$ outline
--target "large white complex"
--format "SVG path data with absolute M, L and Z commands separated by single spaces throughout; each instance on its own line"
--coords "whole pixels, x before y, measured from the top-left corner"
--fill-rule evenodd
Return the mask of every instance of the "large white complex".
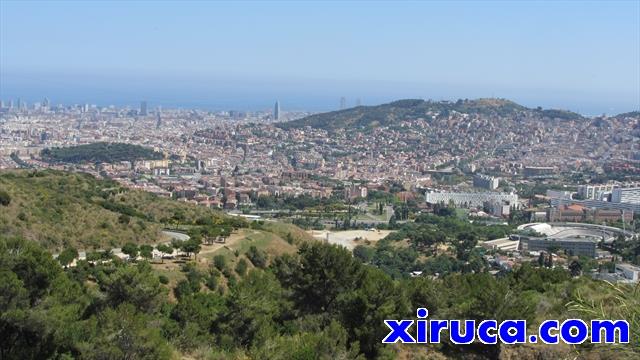
M 629 183 L 610 183 L 604 184 L 586 185 L 582 185 L 578 187 L 578 195 L 583 199 L 602 200 L 606 200 L 608 197 L 608 195 L 613 193 L 614 189 L 632 188 L 636 188 L 640 187 L 640 183 L 636 182 L 631 182 Z
M 634 232 L 609 226 L 593 224 L 565 222 L 563 223 L 532 223 L 520 225 L 517 229 L 520 231 L 532 230 L 549 238 L 561 239 L 568 238 L 592 238 L 600 240 L 603 239 L 607 243 L 612 242 L 621 235 L 628 239 L 632 238 L 635 234 Z
M 555 248 L 567 251 L 568 254 L 596 257 L 597 245 L 599 241 L 610 243 L 620 236 L 629 239 L 635 235 L 632 231 L 628 231 L 613 227 L 593 224 L 573 223 L 531 223 L 518 226 L 518 230 L 525 233 L 511 236 L 509 237 L 519 240 L 519 250 L 527 252 L 538 251 L 548 251 Z M 525 234 L 530 230 L 537 234 L 529 235 Z
M 617 188 L 613 189 L 611 198 L 611 202 L 616 203 L 623 203 L 640 204 L 640 187 L 634 187 L 632 188 Z
M 615 202 L 596 200 L 570 200 L 566 199 L 552 198 L 550 201 L 550 206 L 557 207 L 561 205 L 565 205 L 578 204 L 588 208 L 603 209 L 609 209 L 628 210 L 636 213 L 640 212 L 640 203 Z
M 426 202 L 430 204 L 436 204 L 441 203 L 448 204 L 452 201 L 455 206 L 464 207 L 473 207 L 478 208 L 483 207 L 485 203 L 495 204 L 496 203 L 506 203 L 511 206 L 518 207 L 518 196 L 512 193 L 512 194 L 493 192 L 480 192 L 476 193 L 468 192 L 463 193 L 451 192 L 428 192 L 426 195 Z

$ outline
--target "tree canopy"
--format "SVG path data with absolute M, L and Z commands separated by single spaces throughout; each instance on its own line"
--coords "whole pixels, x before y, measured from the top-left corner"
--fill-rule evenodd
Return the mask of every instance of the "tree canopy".
M 53 162 L 76 163 L 90 162 L 91 163 L 113 163 L 123 161 L 128 161 L 132 162 L 143 159 L 151 160 L 163 159 L 163 154 L 142 146 L 124 143 L 116 143 L 96 142 L 98 143 L 59 148 L 44 149 L 41 153 L 41 155 L 45 161 Z

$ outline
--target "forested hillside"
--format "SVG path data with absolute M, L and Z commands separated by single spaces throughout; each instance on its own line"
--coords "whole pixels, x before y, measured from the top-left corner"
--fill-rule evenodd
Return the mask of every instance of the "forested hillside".
M 81 163 L 85 162 L 96 163 L 113 163 L 123 161 L 134 161 L 144 159 L 163 159 L 163 154 L 155 151 L 152 149 L 137 145 L 122 143 L 114 143 L 98 142 L 89 144 L 68 147 L 45 149 L 41 152 L 41 156 L 45 161 L 67 163 Z
M 145 261 L 126 263 L 116 259 L 93 266 L 81 260 L 75 268 L 62 269 L 49 253 L 35 243 L 15 238 L 0 238 L 0 359 L 80 358 L 85 359 L 171 359 L 183 357 L 199 359 L 435 359 L 441 358 L 474 359 L 556 359 L 571 358 L 608 359 L 637 359 L 640 352 L 638 344 L 639 294 L 624 286 L 615 289 L 603 282 L 595 282 L 585 277 L 573 279 L 562 269 L 536 269 L 528 265 L 497 278 L 486 273 L 453 274 L 437 280 L 426 278 L 394 280 L 379 269 L 362 264 L 345 249 L 320 243 L 303 243 L 296 255 L 284 254 L 263 263 L 254 258 L 254 267 L 248 271 L 246 267 L 230 269 L 218 261 L 206 271 L 187 263 L 181 268 L 186 278 L 173 287 Z M 447 340 L 440 344 L 420 345 L 383 345 L 380 340 L 388 333 L 383 319 L 414 318 L 416 307 L 429 307 L 431 319 L 527 319 L 530 330 L 545 318 L 625 318 L 631 322 L 633 342 L 628 345 L 580 345 L 574 348 L 562 345 L 453 345 Z

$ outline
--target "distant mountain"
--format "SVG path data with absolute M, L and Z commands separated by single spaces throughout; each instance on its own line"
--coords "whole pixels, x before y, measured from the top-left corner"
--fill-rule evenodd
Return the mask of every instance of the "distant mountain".
M 640 111 L 631 111 L 633 112 L 622 113 L 614 116 L 614 117 L 619 119 L 630 118 L 636 118 L 640 119 Z
M 332 131 L 341 129 L 362 128 L 371 128 L 391 125 L 399 121 L 423 118 L 434 118 L 439 119 L 448 117 L 452 112 L 490 116 L 507 117 L 511 116 L 526 115 L 542 118 L 570 120 L 582 119 L 581 115 L 570 111 L 538 108 L 534 109 L 528 108 L 506 99 L 485 98 L 472 100 L 459 100 L 455 102 L 443 101 L 438 102 L 415 99 L 400 100 L 385 104 L 373 106 L 360 106 L 343 110 L 311 115 L 311 116 L 277 125 L 285 129 L 302 128 L 308 126 Z

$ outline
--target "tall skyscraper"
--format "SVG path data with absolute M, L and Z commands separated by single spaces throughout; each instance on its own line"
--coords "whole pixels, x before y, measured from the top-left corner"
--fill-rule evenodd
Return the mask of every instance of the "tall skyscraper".
M 346 99 L 345 97 L 341 97 L 340 100 L 340 110 L 342 110 L 346 108 Z
M 21 98 L 18 98 L 17 101 L 17 108 L 21 110 L 23 105 Z
M 10 99 L 8 103 L 8 109 L 13 109 L 14 105 L 14 104 L 12 99 Z
M 42 104 L 42 108 L 45 110 L 48 110 L 50 107 L 50 102 L 48 98 L 46 97 L 45 97 Z
M 275 103 L 273 115 L 274 120 L 276 121 L 280 120 L 280 106 L 279 101 L 276 101 Z
M 145 101 L 141 101 L 140 106 L 140 110 L 139 114 L 142 116 L 147 116 L 148 114 L 147 106 L 147 102 Z

